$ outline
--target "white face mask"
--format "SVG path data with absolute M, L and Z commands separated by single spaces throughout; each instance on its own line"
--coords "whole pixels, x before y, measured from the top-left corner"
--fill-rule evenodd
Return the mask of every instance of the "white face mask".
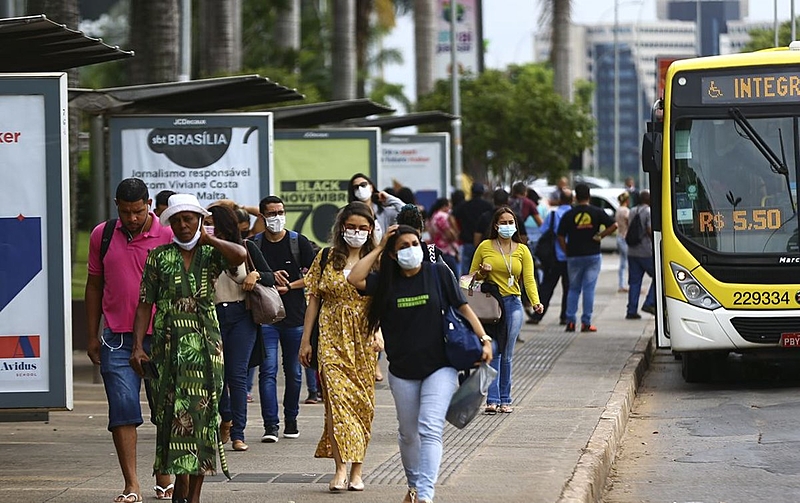
M 192 250 L 199 241 L 201 234 L 200 227 L 202 224 L 202 219 L 195 234 L 190 241 L 185 243 L 180 241 L 177 236 L 173 236 L 173 241 L 180 247 L 184 250 L 188 251 Z
M 365 202 L 369 201 L 372 195 L 372 189 L 369 185 L 366 187 L 359 187 L 355 192 L 355 197 L 361 201 Z
M 415 269 L 421 265 L 423 258 L 422 246 L 417 245 L 402 249 L 397 252 L 397 261 L 401 268 L 405 270 L 411 270 Z
M 279 233 L 284 230 L 286 220 L 285 215 L 279 215 L 275 216 L 267 217 L 265 219 L 266 227 L 270 232 L 275 234 Z
M 363 246 L 366 242 L 369 235 L 369 231 L 352 229 L 346 229 L 343 233 L 343 238 L 347 245 L 353 248 L 359 248 Z
M 376 219 L 375 223 L 375 227 L 373 233 L 373 239 L 376 246 L 379 244 L 383 236 L 383 231 L 378 221 Z

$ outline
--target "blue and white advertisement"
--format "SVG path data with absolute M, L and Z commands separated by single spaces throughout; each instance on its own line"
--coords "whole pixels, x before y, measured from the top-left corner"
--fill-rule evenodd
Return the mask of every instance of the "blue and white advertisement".
M 450 133 L 428 133 L 408 135 L 384 135 L 381 144 L 381 162 L 379 168 L 378 187 L 404 186 L 409 187 L 416 194 L 417 202 L 429 208 L 437 198 L 449 196 L 451 186 L 449 154 L 450 148 Z
M 0 199 L 0 408 L 72 408 L 70 261 L 67 113 L 66 104 L 66 76 L 62 74 L 0 76 L 0 178 L 3 182 L 4 197 Z

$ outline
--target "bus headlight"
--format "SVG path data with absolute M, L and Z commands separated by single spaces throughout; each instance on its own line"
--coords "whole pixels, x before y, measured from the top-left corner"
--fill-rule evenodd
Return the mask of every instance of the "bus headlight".
M 713 310 L 722 306 L 693 276 L 687 269 L 671 261 L 670 265 L 674 276 L 680 287 L 682 292 L 690 304 L 704 309 Z

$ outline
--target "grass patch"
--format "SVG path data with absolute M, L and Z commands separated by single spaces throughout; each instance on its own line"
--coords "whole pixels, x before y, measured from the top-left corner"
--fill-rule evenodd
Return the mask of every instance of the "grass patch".
M 85 295 L 85 288 L 88 274 L 87 269 L 88 254 L 90 231 L 78 231 L 75 256 L 73 257 L 72 270 L 72 283 L 71 287 L 73 300 L 83 300 Z

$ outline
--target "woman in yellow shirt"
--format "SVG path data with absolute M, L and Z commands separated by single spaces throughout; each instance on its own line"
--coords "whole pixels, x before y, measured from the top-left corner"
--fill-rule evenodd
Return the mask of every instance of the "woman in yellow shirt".
M 534 277 L 534 265 L 530 251 L 520 238 L 515 214 L 511 208 L 504 206 L 496 210 L 493 216 L 488 238 L 481 242 L 475 251 L 469 272 L 476 274 L 478 278 L 497 285 L 501 296 L 506 330 L 505 345 L 500 340 L 491 364 L 499 373 L 490 386 L 487 399 L 486 414 L 512 413 L 511 380 L 513 350 L 523 322 L 524 312 L 521 300 L 521 284 L 523 284 L 532 306 L 537 313 L 543 313 L 543 306 L 540 301 Z

